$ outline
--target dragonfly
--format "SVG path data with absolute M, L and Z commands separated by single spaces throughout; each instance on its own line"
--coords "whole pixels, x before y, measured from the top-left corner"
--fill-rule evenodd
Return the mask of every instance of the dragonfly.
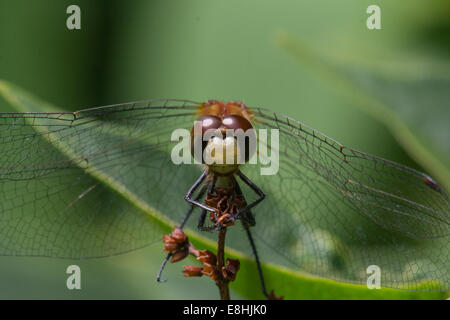
M 194 191 L 212 187 L 205 164 L 175 164 L 170 157 L 177 142 L 172 139 L 173 130 L 182 128 L 190 130 L 195 122 L 208 114 L 207 108 L 220 103 L 170 99 L 132 102 L 86 109 L 73 112 L 0 113 L 0 255 L 69 258 L 98 258 L 121 254 L 159 242 L 168 225 L 180 224 L 214 240 L 215 225 L 205 226 L 204 211 L 213 212 L 202 201 L 200 194 L 193 199 Z M 369 266 L 379 266 L 382 287 L 410 290 L 450 290 L 449 261 L 450 210 L 448 197 L 443 188 L 429 175 L 403 165 L 347 147 L 299 121 L 266 108 L 246 106 L 242 103 L 230 102 L 242 111 L 224 113 L 220 119 L 236 114 L 254 129 L 278 130 L 279 142 L 275 149 L 270 140 L 265 145 L 279 154 L 278 172 L 271 175 L 261 175 L 262 163 L 245 163 L 226 173 L 238 182 L 238 191 L 249 205 L 234 219 L 246 221 L 243 228 L 231 227 L 226 246 L 254 256 L 261 277 L 260 261 L 288 267 L 294 270 L 342 282 L 367 285 Z M 197 215 L 200 220 L 188 218 Z

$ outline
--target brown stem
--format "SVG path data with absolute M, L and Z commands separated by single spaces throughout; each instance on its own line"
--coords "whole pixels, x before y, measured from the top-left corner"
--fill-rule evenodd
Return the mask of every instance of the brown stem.
M 225 261 L 224 252 L 225 242 L 226 228 L 223 229 L 219 231 L 218 232 L 218 240 L 217 263 L 217 269 L 218 269 L 220 273 L 223 267 L 224 267 Z M 221 300 L 230 300 L 228 281 L 221 276 L 216 281 L 216 285 L 218 286 Z

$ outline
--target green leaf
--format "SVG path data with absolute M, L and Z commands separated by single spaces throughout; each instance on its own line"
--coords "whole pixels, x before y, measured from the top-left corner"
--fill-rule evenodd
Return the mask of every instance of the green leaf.
M 417 162 L 448 190 L 450 190 L 450 131 L 448 130 L 450 92 L 448 89 L 450 85 L 450 64 L 442 62 L 414 61 L 377 62 L 367 63 L 333 52 L 333 56 L 315 53 L 288 34 L 284 33 L 275 38 L 279 46 L 305 67 L 309 68 L 329 87 L 347 98 L 352 106 L 360 108 L 386 125 L 393 135 L 413 159 Z
M 444 299 L 448 293 L 442 292 L 424 292 L 388 289 L 370 290 L 364 286 L 347 284 L 320 278 L 271 264 L 264 264 L 263 269 L 266 276 L 269 280 L 268 287 L 274 289 L 276 295 L 281 295 L 288 299 Z M 105 186 L 114 197 L 118 199 L 116 204 L 120 210 L 137 210 L 146 218 L 145 223 L 159 232 L 168 232 L 176 224 L 167 214 L 156 209 L 141 199 L 138 194 L 127 188 L 125 184 L 108 175 L 108 171 L 101 170 L 92 165 L 86 172 L 92 179 Z M 262 299 L 263 297 L 260 291 L 258 275 L 255 271 L 255 264 L 253 260 L 242 253 L 235 250 L 228 249 L 226 253 L 228 257 L 241 260 L 241 267 L 236 281 L 231 284 L 231 288 L 243 296 L 254 299 Z M 44 102 L 12 84 L 5 81 L 0 81 L 0 93 L 18 112 L 55 112 L 59 109 Z M 197 248 L 215 251 L 216 243 L 200 234 L 196 230 L 185 229 L 190 240 Z M 56 148 L 69 159 L 76 156 L 75 145 L 56 143 L 51 133 L 46 140 Z M 32 127 L 40 133 L 46 131 L 45 118 L 41 119 L 34 118 Z M 72 116 L 71 112 L 67 114 L 68 120 Z M 85 210 L 94 210 L 87 207 Z M 121 134 L 119 129 L 117 137 Z M 80 164 L 80 169 L 84 168 Z M 140 220 L 142 224 L 145 220 Z

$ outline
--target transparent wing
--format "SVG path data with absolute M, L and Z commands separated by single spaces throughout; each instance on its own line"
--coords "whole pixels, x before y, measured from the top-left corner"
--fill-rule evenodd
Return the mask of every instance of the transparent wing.
M 191 127 L 195 119 L 197 103 L 187 101 L 165 100 L 132 103 L 84 110 L 73 113 L 0 114 L 0 255 L 30 255 L 75 258 L 105 256 L 121 253 L 141 247 L 160 239 L 163 232 L 159 223 L 138 208 L 140 204 L 149 205 L 175 221 L 179 221 L 188 207 L 182 197 L 201 172 L 195 165 L 174 165 L 169 157 L 174 143 L 169 140 L 174 129 Z M 267 198 L 253 210 L 257 223 L 253 229 L 258 237 L 262 257 L 266 260 L 337 280 L 366 284 L 366 270 L 369 265 L 378 265 L 382 273 L 382 286 L 417 289 L 423 280 L 432 279 L 449 289 L 448 264 L 449 204 L 446 196 L 430 177 L 403 166 L 347 148 L 296 121 L 263 109 L 253 109 L 257 128 L 275 128 L 280 130 L 280 170 L 275 176 L 260 176 L 259 166 L 245 165 L 242 170 L 266 193 Z M 245 250 L 249 248 L 244 234 L 236 228 L 230 228 L 237 235 L 229 238 L 231 246 Z M 252 192 L 243 188 L 250 201 Z M 197 219 L 192 218 L 190 224 L 194 227 Z
M 25 255 L 76 258 L 98 257 L 121 253 L 141 247 L 160 239 L 163 232 L 152 218 L 145 214 L 129 201 L 113 190 L 119 186 L 124 193 L 133 194 L 138 200 L 179 219 L 186 207 L 183 198 L 188 186 L 184 181 L 194 180 L 199 171 L 194 168 L 181 168 L 170 161 L 171 133 L 175 128 L 191 128 L 197 104 L 186 101 L 167 100 L 163 101 L 149 101 L 95 108 L 72 113 L 14 113 L 0 114 L 0 255 Z
M 267 194 L 266 199 L 253 210 L 257 222 L 254 231 L 259 240 L 263 258 L 272 262 L 336 280 L 355 283 L 366 284 L 368 277 L 367 268 L 373 264 L 381 269 L 381 285 L 387 287 L 430 290 L 439 286 L 427 280 L 433 280 L 446 289 L 450 289 L 450 277 L 448 271 L 450 260 L 449 236 L 450 232 L 450 214 L 448 198 L 437 183 L 428 176 L 407 167 L 345 147 L 335 141 L 297 121 L 271 111 L 255 108 L 254 112 L 256 128 L 279 129 L 279 149 L 280 158 L 279 171 L 274 175 L 260 175 L 260 166 L 248 164 L 241 170 Z M 272 147 L 270 136 L 267 145 Z M 251 190 L 246 190 L 247 195 L 251 194 Z

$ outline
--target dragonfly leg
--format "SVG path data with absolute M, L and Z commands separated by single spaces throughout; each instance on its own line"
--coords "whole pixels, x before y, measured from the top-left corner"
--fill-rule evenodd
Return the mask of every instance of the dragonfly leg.
M 182 229 L 186 223 L 190 216 L 196 206 L 193 204 L 192 203 L 189 209 L 186 213 L 180 224 L 180 228 Z M 200 191 L 196 198 L 195 197 L 195 201 L 197 201 L 201 199 L 205 193 L 206 189 L 205 185 Z M 205 210 L 201 210 L 203 214 L 203 211 L 206 212 Z
M 206 210 L 202 210 L 201 214 L 200 214 L 198 222 L 197 229 L 201 231 L 205 231 L 204 222 L 205 224 L 206 212 L 207 214 Z
M 259 198 L 253 202 L 247 205 L 243 208 L 233 215 L 233 219 L 239 219 L 242 213 L 249 212 L 250 208 L 251 209 L 261 202 L 265 197 L 265 195 L 262 190 L 258 188 L 255 184 L 240 171 L 238 171 L 237 174 L 245 184 L 246 184 L 257 194 L 258 194 Z M 254 219 L 250 212 L 249 217 L 253 218 L 254 223 Z M 237 186 L 237 181 L 236 184 Z
M 161 277 L 163 269 L 164 271 L 165 266 L 174 253 L 170 252 L 163 261 L 157 275 L 157 281 L 160 282 L 164 282 L 167 280 L 162 280 Z M 182 229 L 186 223 L 193 211 L 196 206 L 195 204 L 191 204 L 191 205 L 185 215 L 180 224 L 180 228 Z M 196 196 L 195 201 L 198 201 L 204 194 L 207 188 L 203 187 L 200 191 L 198 195 Z M 191 187 L 192 190 L 191 195 L 204 179 L 204 177 L 202 174 L 201 178 L 202 178 L 200 182 L 199 181 L 195 182 L 199 184 L 194 188 Z M 206 210 L 202 210 L 202 215 L 204 211 L 205 215 L 206 215 Z
M 164 269 L 166 264 L 171 257 L 172 257 L 173 253 L 168 253 L 166 257 L 163 261 L 157 275 L 157 282 L 162 283 L 168 281 L 164 279 L 161 279 L 162 272 Z
M 250 226 L 254 226 L 256 223 L 254 218 L 250 210 L 248 210 L 244 216 L 243 214 L 242 224 L 245 230 L 251 246 L 255 259 L 257 266 L 257 268 L 264 296 L 268 297 L 268 294 L 266 288 L 263 274 L 257 250 L 250 230 Z M 237 182 L 236 183 L 236 193 L 241 196 L 244 200 L 245 202 L 245 199 L 239 186 Z
M 239 218 L 243 218 L 241 219 L 250 226 L 255 226 L 256 224 L 255 218 L 250 210 L 249 210 L 246 212 L 241 213 L 242 217 L 237 217 Z M 238 183 L 236 182 L 235 186 L 237 194 L 243 197 L 243 194 L 241 189 Z
M 216 219 L 218 219 L 218 214 L 217 209 L 215 209 L 197 201 L 198 200 L 191 199 L 191 197 L 193 193 L 205 179 L 208 172 L 206 169 L 202 174 L 197 180 L 190 188 L 186 194 L 185 196 L 185 200 L 191 204 L 196 206 L 207 211 L 215 213 Z
M 243 224 L 243 225 L 250 243 L 252 250 L 253 254 L 254 254 L 258 272 L 262 288 L 262 292 L 266 298 L 267 296 L 268 298 L 268 294 L 266 289 L 265 282 L 262 270 L 261 265 L 257 251 L 253 238 L 250 231 L 250 226 L 244 223 Z
M 211 231 L 215 229 L 215 226 L 211 227 L 204 227 L 207 211 L 203 209 L 199 218 L 198 224 L 197 226 L 198 230 L 203 231 Z M 214 189 L 215 183 L 214 179 L 210 184 L 208 188 L 208 193 L 212 193 Z

